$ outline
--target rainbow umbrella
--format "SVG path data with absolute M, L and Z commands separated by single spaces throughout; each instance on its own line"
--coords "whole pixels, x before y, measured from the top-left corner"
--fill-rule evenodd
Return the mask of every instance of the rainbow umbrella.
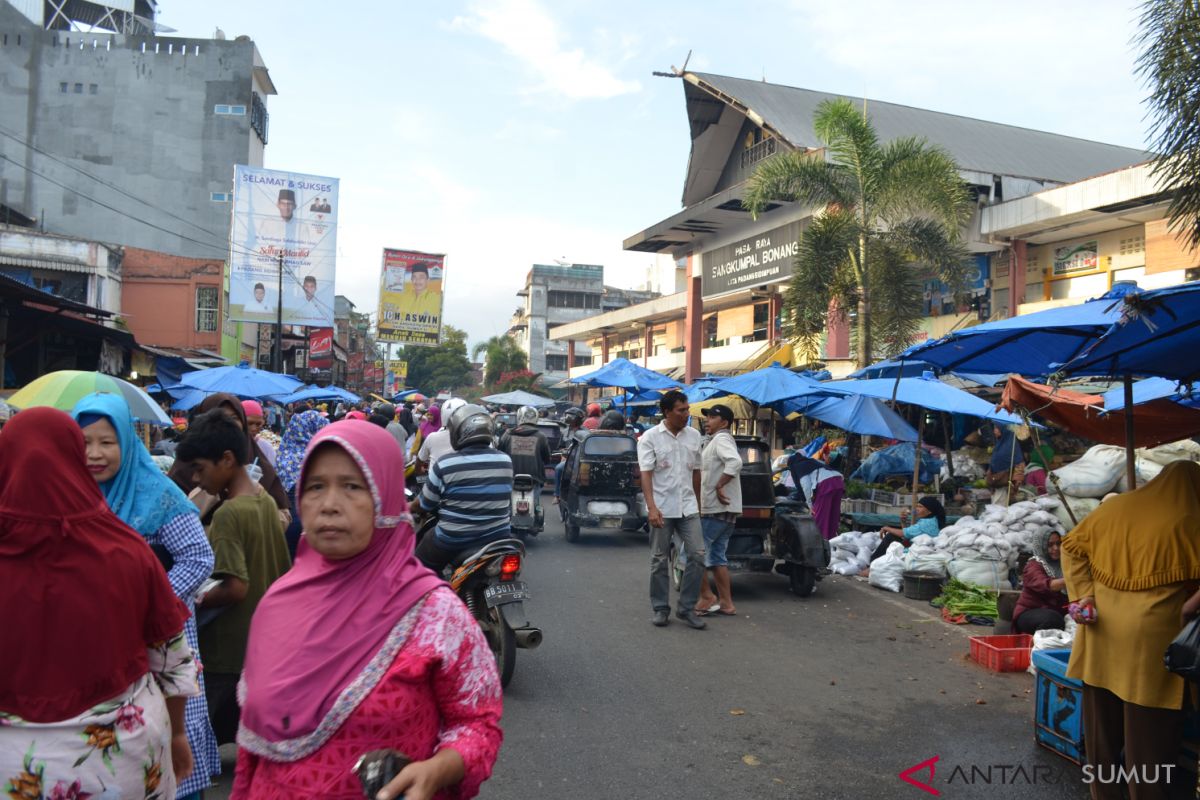
M 123 397 L 130 408 L 133 418 L 140 422 L 164 426 L 172 426 L 172 420 L 147 393 L 135 385 L 116 377 L 97 372 L 62 370 L 43 375 L 16 392 L 7 400 L 8 404 L 19 409 L 47 406 L 70 412 L 81 398 L 95 392 L 115 394 Z

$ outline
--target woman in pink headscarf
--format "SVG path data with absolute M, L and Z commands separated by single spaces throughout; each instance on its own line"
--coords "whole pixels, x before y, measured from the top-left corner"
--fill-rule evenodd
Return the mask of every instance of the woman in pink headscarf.
M 501 741 L 501 690 L 494 659 L 476 622 L 449 587 L 414 558 L 414 534 L 404 495 L 403 466 L 395 458 L 395 440 L 383 428 L 344 420 L 322 429 L 310 442 L 297 485 L 297 505 L 305 529 L 292 570 L 275 582 L 258 607 L 251 626 L 243 679 L 244 695 L 233 798 L 261 800 L 308 798 L 361 798 L 364 793 L 352 769 L 363 754 L 378 749 L 395 749 L 413 761 L 377 796 L 386 800 L 402 795 L 409 800 L 474 797 L 491 772 Z
M 408 454 L 410 462 L 416 458 L 424 441 L 431 435 L 441 429 L 441 410 L 439 406 L 433 404 L 425 413 L 416 433 L 412 438 Z

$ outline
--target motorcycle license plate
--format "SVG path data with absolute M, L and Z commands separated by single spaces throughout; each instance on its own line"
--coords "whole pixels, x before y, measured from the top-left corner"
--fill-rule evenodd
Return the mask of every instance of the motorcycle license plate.
M 484 588 L 484 597 L 486 604 L 490 607 L 530 599 L 530 594 L 524 581 L 513 581 L 490 585 Z
M 605 528 L 617 528 L 621 526 L 622 522 L 621 518 L 617 517 L 607 517 L 599 519 L 600 527 Z
M 745 570 L 749 569 L 750 563 L 748 559 L 732 557 L 728 557 L 728 568 L 732 570 Z

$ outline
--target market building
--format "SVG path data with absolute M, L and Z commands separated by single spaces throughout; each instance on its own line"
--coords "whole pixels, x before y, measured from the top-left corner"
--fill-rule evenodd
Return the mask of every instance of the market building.
M 822 147 L 811 126 L 819 103 L 839 96 L 810 90 L 705 73 L 678 73 L 692 136 L 682 200 L 684 209 L 625 239 L 624 249 L 673 259 L 686 287 L 683 292 L 556 327 L 547 338 L 566 343 L 569 355 L 583 345 L 601 352 L 600 364 L 623 353 L 638 355 L 645 366 L 691 381 L 702 374 L 740 371 L 790 359 L 790 349 L 780 343 L 782 291 L 789 280 L 799 237 L 813 210 L 789 202 L 771 203 L 756 221 L 741 207 L 746 182 L 761 161 L 788 150 L 819 151 Z M 975 261 L 969 289 L 984 310 L 991 299 L 993 255 L 1011 250 L 1011 245 L 982 230 L 983 213 L 991 206 L 1143 162 L 1148 155 L 1140 150 L 879 101 L 845 98 L 864 105 L 882 141 L 914 135 L 946 149 L 959 165 L 960 173 L 977 208 L 964 235 Z M 921 337 L 938 337 L 985 315 L 957 305 L 941 283 L 928 279 L 925 286 L 926 315 Z M 853 370 L 849 327 L 831 318 L 821 356 L 837 375 Z M 574 376 L 593 368 L 599 363 L 571 369 Z
M 591 363 L 592 354 L 588 345 L 578 346 L 569 355 L 567 343 L 548 338 L 549 332 L 564 324 L 622 308 L 657 297 L 657 293 L 649 290 L 627 290 L 605 285 L 603 265 L 565 264 L 553 265 L 534 264 L 526 276 L 525 285 L 516 295 L 523 300 L 512 316 L 508 333 L 528 356 L 530 371 L 541 374 L 540 383 L 550 386 L 560 382 L 567 377 L 569 367 Z

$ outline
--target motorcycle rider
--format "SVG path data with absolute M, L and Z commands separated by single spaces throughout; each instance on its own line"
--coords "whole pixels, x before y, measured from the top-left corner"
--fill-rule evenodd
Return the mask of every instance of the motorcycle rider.
M 480 405 L 468 404 L 459 408 L 451 415 L 448 427 L 453 452 L 442 456 L 434 462 L 419 499 L 420 508 L 425 512 L 439 511 L 438 521 L 432 533 L 425 536 L 417 546 L 416 557 L 438 574 L 463 550 L 475 550 L 490 542 L 511 537 L 510 520 L 513 477 L 512 462 L 509 456 L 493 447 L 494 425 L 491 415 Z
M 502 435 L 499 444 L 499 450 L 511 457 L 514 474 L 529 474 L 535 483 L 534 500 L 534 511 L 536 519 L 541 517 L 541 502 L 540 497 L 545 478 L 545 468 L 551 458 L 548 442 L 545 436 L 538 428 L 536 424 L 538 417 L 537 410 L 530 406 L 521 406 L 516 415 L 516 426 Z
M 599 428 L 602 411 L 601 407 L 599 403 L 590 403 L 587 407 L 587 419 L 584 420 L 583 427 L 589 430 L 595 430 Z
M 623 414 L 615 409 L 611 409 L 602 416 L 598 428 L 600 430 L 614 431 L 621 432 L 625 431 L 626 421 Z
M 454 451 L 451 445 L 449 428 L 445 427 L 429 435 L 422 443 L 417 456 L 419 472 L 425 473 L 441 457 Z M 463 398 L 449 398 L 443 405 L 441 410 L 442 418 L 448 421 L 454 412 L 467 404 Z
M 564 445 L 561 458 L 555 466 L 555 490 L 554 494 L 555 502 L 559 501 L 561 493 L 562 478 L 570 451 L 576 440 L 576 432 L 581 429 L 584 418 L 584 411 L 576 406 L 571 406 L 564 412 L 562 418 L 566 428 L 563 438 Z

